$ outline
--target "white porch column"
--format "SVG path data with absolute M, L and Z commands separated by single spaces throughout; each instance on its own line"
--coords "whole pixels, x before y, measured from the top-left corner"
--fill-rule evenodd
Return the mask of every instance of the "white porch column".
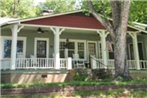
M 137 33 L 133 32 L 132 32 L 128 34 L 132 37 L 133 41 L 133 44 L 134 56 L 136 62 L 136 66 L 139 71 L 140 69 L 139 57 L 138 44 L 137 37 Z
M 0 28 L 0 71 L 2 68 L 1 64 L 2 66 L 2 43 L 1 30 L 1 25 Z
M 17 33 L 18 25 L 15 25 L 11 28 L 12 32 L 12 39 L 11 52 L 11 70 L 15 70 L 15 66 L 16 56 L 17 49 L 16 51 L 17 47 L 17 37 L 18 31 Z
M 12 39 L 11 52 L 11 70 L 15 70 L 16 60 L 17 46 L 17 39 L 18 33 L 21 29 L 23 27 L 22 25 L 19 29 L 18 24 L 14 24 L 16 25 L 13 25 L 11 29 L 12 33 Z
M 2 43 L 1 30 L 1 26 L 0 28 L 0 62 L 2 59 Z M 1 66 L 1 61 L 0 63 L 0 68 Z
M 68 48 L 65 48 L 64 51 L 65 58 L 68 58 Z
M 67 65 L 68 65 L 67 69 L 70 70 L 72 69 L 72 58 L 70 57 L 68 58 L 67 59 Z
M 60 47 L 59 49 L 60 45 L 60 35 L 64 29 L 62 28 L 55 27 L 57 28 L 55 28 L 51 27 L 52 32 L 53 30 L 54 36 L 54 59 L 55 69 L 60 69 L 60 49 L 59 51 Z
M 98 31 L 96 32 L 100 35 L 101 39 L 101 44 L 102 58 L 104 62 L 104 65 L 106 65 L 105 69 L 106 67 L 107 69 L 107 64 L 108 62 L 107 57 L 107 53 L 106 42 L 106 38 L 109 33 L 110 32 L 102 31 Z

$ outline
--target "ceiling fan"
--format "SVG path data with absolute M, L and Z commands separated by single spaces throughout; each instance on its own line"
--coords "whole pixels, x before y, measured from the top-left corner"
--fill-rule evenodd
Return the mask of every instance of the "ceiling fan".
M 37 30 L 37 33 L 41 34 L 42 33 L 48 32 L 48 30 L 44 30 L 39 27 Z

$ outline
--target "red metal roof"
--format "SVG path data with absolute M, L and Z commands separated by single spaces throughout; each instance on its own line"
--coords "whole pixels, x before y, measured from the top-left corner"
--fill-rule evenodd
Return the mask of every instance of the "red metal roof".
M 56 26 L 71 27 L 80 28 L 95 29 L 105 29 L 105 28 L 94 16 L 90 14 L 89 16 L 86 15 L 82 12 L 74 12 L 76 13 L 65 14 L 49 17 L 40 18 L 32 19 L 21 22 L 21 23 L 26 24 L 39 25 L 52 26 Z M 131 31 L 135 31 L 135 29 L 133 28 L 128 27 L 128 30 Z
M 105 29 L 104 26 L 91 15 L 89 16 L 83 15 L 81 14 L 85 14 L 81 12 L 78 14 L 71 14 L 56 16 L 52 17 L 48 17 L 39 19 L 30 20 L 22 22 L 22 23 L 26 24 L 41 25 L 56 26 L 72 27 L 81 28 L 96 29 Z

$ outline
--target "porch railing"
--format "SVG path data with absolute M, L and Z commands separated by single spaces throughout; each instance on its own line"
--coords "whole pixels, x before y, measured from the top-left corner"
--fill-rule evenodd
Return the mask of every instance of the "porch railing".
M 140 65 L 141 69 L 147 69 L 147 60 L 140 60 Z
M 136 69 L 137 68 L 136 65 L 136 60 L 127 60 L 127 63 L 129 67 L 129 69 Z M 110 69 L 114 69 L 114 60 L 113 59 L 109 59 L 108 62 L 107 68 L 108 67 Z
M 64 68 L 64 69 L 68 68 L 68 64 L 67 59 L 63 58 L 60 58 L 60 68 Z
M 55 69 L 54 58 L 17 58 L 16 61 L 16 69 Z M 65 68 L 69 69 L 68 64 L 69 64 L 68 59 L 62 58 L 60 58 L 60 68 L 62 68 L 67 69 Z
M 11 63 L 11 59 L 1 59 L 0 62 L 0 69 L 1 69 L 5 70 L 10 69 L 11 65 L 10 67 Z
M 86 60 L 84 59 L 73 59 L 72 62 L 72 67 L 75 68 L 85 68 L 85 66 Z
M 114 60 L 113 59 L 109 59 L 108 61 L 108 65 L 106 65 L 104 64 L 102 59 L 98 59 L 94 57 L 90 57 L 92 58 L 91 61 L 92 68 L 95 69 L 105 68 L 114 69 Z M 137 64 L 136 61 L 137 60 L 127 60 L 127 63 L 129 67 L 129 69 L 137 69 L 137 65 L 135 64 Z M 139 61 L 140 63 L 140 69 L 147 69 L 147 60 L 141 60 Z
M 55 69 L 54 58 L 17 58 L 16 61 L 16 69 Z M 66 69 L 79 68 L 85 68 L 86 60 L 84 59 L 74 59 L 60 58 L 60 68 Z M 98 68 L 105 68 L 114 69 L 114 60 L 110 59 L 108 61 L 108 66 L 104 65 L 104 60 L 95 58 L 91 61 L 91 68 L 95 69 Z M 6 70 L 7 69 L 11 69 L 11 59 L 3 59 L 1 60 L 0 61 L 0 69 Z M 127 62 L 130 70 L 131 69 L 137 69 L 137 65 L 135 64 L 137 64 L 135 60 L 127 60 Z M 141 60 L 139 61 L 140 63 L 140 69 L 147 69 L 147 60 Z
M 54 59 L 52 58 L 17 58 L 16 61 L 16 69 L 43 69 L 50 68 L 54 68 Z

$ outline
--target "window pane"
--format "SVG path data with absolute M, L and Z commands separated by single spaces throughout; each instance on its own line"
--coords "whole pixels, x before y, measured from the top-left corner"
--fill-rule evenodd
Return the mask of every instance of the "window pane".
M 65 42 L 60 42 L 60 49 L 64 49 L 65 47 Z
M 73 59 L 74 50 L 69 50 L 68 53 L 68 57 L 72 57 Z
M 84 43 L 80 42 L 78 42 L 78 50 L 84 50 Z
M 4 41 L 4 58 L 10 58 L 11 56 L 11 47 L 12 41 L 7 39 L 5 40 Z M 17 54 L 19 52 L 23 52 L 23 42 L 24 41 L 20 40 L 18 41 L 17 42 Z
M 88 43 L 89 55 L 96 55 L 96 46 L 95 45 L 97 44 L 93 43 Z
M 47 45 L 46 41 L 44 41 L 38 40 L 37 43 L 37 57 L 46 57 L 46 45 Z
M 11 44 L 12 44 L 11 40 L 4 40 L 4 58 L 9 58 L 11 55 Z
M 84 43 L 82 42 L 78 42 L 78 50 L 79 58 L 84 59 Z
M 23 52 L 23 41 L 18 41 L 17 44 L 17 52 Z
M 64 55 L 64 50 L 60 50 L 60 57 L 62 58 L 66 57 Z
M 68 50 L 69 49 L 75 49 L 75 45 L 74 42 L 69 42 Z
M 79 57 L 79 58 L 84 59 L 84 51 L 78 51 Z

